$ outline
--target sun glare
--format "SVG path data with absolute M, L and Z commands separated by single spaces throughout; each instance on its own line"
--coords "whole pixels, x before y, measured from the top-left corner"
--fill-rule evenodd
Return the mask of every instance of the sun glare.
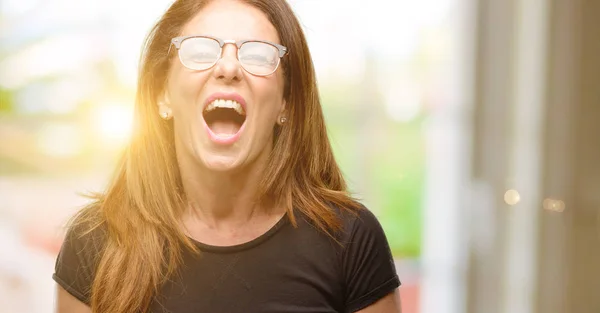
M 127 106 L 115 104 L 111 104 L 107 105 L 104 105 L 95 109 L 93 115 L 97 132 L 103 141 L 110 145 L 119 146 L 123 145 L 130 137 L 133 123 L 133 114 L 132 109 L 128 108 Z

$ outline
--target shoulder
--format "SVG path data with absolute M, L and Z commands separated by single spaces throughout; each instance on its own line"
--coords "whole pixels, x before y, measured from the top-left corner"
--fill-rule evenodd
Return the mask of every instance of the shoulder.
M 89 299 L 91 287 L 95 276 L 97 266 L 102 254 L 106 236 L 105 229 L 102 223 L 92 218 L 84 211 L 76 215 L 69 223 L 67 227 L 65 236 L 55 263 L 55 270 L 53 275 L 53 279 L 68 292 L 84 303 L 89 304 Z
M 371 210 L 362 204 L 358 204 L 357 208 L 349 209 L 345 209 L 335 208 L 342 223 L 342 230 L 340 237 L 343 243 L 351 243 L 356 237 L 367 236 L 374 236 L 380 240 L 386 240 L 383 229 L 379 220 Z
M 351 207 L 342 207 L 335 205 L 330 205 L 330 209 L 337 220 L 338 228 L 330 230 L 333 237 L 336 241 L 344 246 L 350 243 L 357 237 L 362 237 L 371 235 L 375 236 L 381 240 L 385 240 L 383 230 L 380 222 L 374 213 L 362 203 L 357 202 Z M 307 228 L 319 233 L 318 228 L 309 216 L 300 211 L 296 211 L 299 215 L 301 224 L 310 224 L 312 227 Z M 326 233 L 321 232 L 323 236 L 327 237 Z
M 352 223 L 352 227 L 356 227 L 361 228 L 365 227 L 369 228 L 374 227 L 378 228 L 380 225 L 379 220 L 371 210 L 365 206 L 361 204 L 353 213 L 345 213 L 350 216 L 346 218 Z
M 354 212 L 341 212 L 341 216 L 344 222 L 344 227 L 342 243 L 343 249 L 341 256 L 341 265 L 346 293 L 346 312 L 356 312 L 371 305 L 389 294 L 401 284 L 396 271 L 394 259 L 385 233 L 378 219 L 372 211 L 363 206 Z
M 84 210 L 74 216 L 68 224 L 63 243 L 63 248 L 75 247 L 80 249 L 79 252 L 86 252 L 86 251 L 98 253 L 103 247 L 106 237 L 106 229 L 104 223 L 94 215 Z

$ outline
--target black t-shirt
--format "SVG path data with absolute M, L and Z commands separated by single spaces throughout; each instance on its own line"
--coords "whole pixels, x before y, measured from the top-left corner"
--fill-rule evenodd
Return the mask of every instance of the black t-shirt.
M 294 229 L 286 215 L 265 234 L 249 242 L 237 246 L 219 247 L 194 242 L 201 250 L 200 257 L 185 251 L 180 274 L 163 285 L 151 305 L 151 313 L 169 312 L 178 313 L 196 312 L 219 313 L 355 312 L 371 305 L 397 288 L 400 284 L 386 237 L 376 217 L 365 208 L 356 215 L 345 212 L 340 214 L 344 228 L 338 244 L 318 230 L 300 213 L 296 213 L 298 227 Z M 90 304 L 90 291 L 103 236 L 103 231 L 94 231 L 82 237 L 72 228 L 67 234 L 56 262 L 54 280 L 75 297 L 86 304 Z

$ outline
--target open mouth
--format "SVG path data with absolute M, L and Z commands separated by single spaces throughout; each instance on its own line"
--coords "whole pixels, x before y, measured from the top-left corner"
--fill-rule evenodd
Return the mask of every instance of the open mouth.
M 229 137 L 238 133 L 246 119 L 246 113 L 241 104 L 234 100 L 229 100 L 217 99 L 208 104 L 203 111 L 203 116 L 207 125 L 213 134 L 220 137 Z

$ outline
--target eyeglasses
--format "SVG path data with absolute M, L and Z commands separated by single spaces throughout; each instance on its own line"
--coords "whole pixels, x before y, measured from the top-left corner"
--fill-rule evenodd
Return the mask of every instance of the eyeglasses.
M 225 44 L 234 44 L 237 48 L 237 57 L 243 69 L 251 74 L 258 76 L 266 76 L 275 72 L 279 66 L 280 60 L 283 56 L 287 54 L 287 48 L 281 45 L 267 41 L 255 40 L 243 40 L 239 41 L 229 40 L 224 40 L 208 36 L 193 35 L 173 38 L 170 42 L 177 48 L 180 61 L 186 68 L 199 71 L 209 69 L 215 65 L 222 55 L 223 48 Z

